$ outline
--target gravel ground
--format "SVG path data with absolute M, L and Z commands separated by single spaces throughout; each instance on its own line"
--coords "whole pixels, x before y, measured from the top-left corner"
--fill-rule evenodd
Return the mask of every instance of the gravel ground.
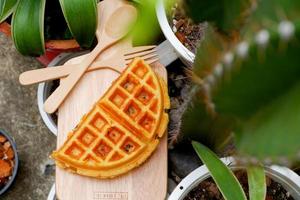
M 18 174 L 15 182 L 9 191 L 0 197 L 0 199 L 7 200 L 41 200 L 46 198 L 51 187 L 54 182 L 54 162 L 47 157 L 55 147 L 55 141 L 56 139 L 43 123 L 38 111 L 36 96 L 37 86 L 23 87 L 18 82 L 18 77 L 20 73 L 31 69 L 42 67 L 34 58 L 21 56 L 14 48 L 11 40 L 1 33 L 0 34 L 0 121 L 0 128 L 6 131 L 15 139 L 19 153 L 20 163 Z

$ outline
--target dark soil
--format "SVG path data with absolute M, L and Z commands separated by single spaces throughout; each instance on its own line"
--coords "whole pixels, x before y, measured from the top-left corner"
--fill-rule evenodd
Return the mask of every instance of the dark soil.
M 185 15 L 183 10 L 178 7 L 180 6 L 174 6 L 172 9 L 170 24 L 172 29 L 176 36 L 181 42 L 187 48 L 194 53 L 196 53 L 198 43 L 199 43 L 203 35 L 205 25 L 204 23 L 196 24 L 189 18 Z
M 45 22 L 44 28 L 45 34 L 45 40 L 54 39 L 68 39 L 72 38 L 72 36 L 69 30 L 60 6 L 59 0 L 52 0 L 50 1 L 46 1 L 45 14 L 44 22 Z
M 224 200 L 221 193 L 214 182 L 212 178 L 208 178 L 208 179 L 202 182 L 196 187 L 191 191 L 188 194 L 184 199 L 185 200 Z M 267 191 L 266 200 L 293 200 L 294 198 L 278 183 L 274 181 L 267 177 Z M 239 171 L 235 173 L 235 174 L 238 179 L 242 185 L 247 197 L 249 197 L 248 188 L 247 175 L 244 171 Z
M 52 83 L 49 94 L 51 94 L 58 88 L 59 84 L 59 80 L 56 80 L 52 81 Z M 51 117 L 55 123 L 56 125 L 58 122 L 58 112 L 54 112 L 56 113 L 51 114 Z

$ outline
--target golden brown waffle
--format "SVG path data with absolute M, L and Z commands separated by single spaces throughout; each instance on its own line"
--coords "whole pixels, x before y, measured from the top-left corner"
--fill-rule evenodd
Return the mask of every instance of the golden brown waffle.
M 57 165 L 68 170 L 81 175 L 89 176 L 99 178 L 111 178 L 125 173 L 138 166 L 147 159 L 156 148 L 167 127 L 168 121 L 168 116 L 165 111 L 170 105 L 166 84 L 162 79 L 157 77 L 150 67 L 142 59 L 135 59 L 112 85 L 100 100 L 95 104 L 90 112 L 82 118 L 78 126 L 70 134 L 65 144 L 52 154 L 52 158 L 56 160 Z

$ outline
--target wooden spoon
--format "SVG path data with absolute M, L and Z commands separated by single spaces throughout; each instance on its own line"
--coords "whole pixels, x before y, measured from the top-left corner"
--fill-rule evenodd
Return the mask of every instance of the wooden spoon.
M 98 27 L 96 32 L 96 36 L 98 40 L 98 44 L 95 48 L 78 66 L 54 92 L 50 96 L 46 101 L 44 105 L 44 108 L 47 113 L 54 113 L 61 104 L 72 89 L 80 79 L 90 65 L 99 54 L 107 48 L 115 43 L 121 39 L 126 35 L 128 31 L 128 27 L 134 23 L 137 17 L 137 12 L 134 6 L 128 5 L 121 6 L 112 13 L 111 12 L 116 5 L 119 0 L 103 0 L 98 6 L 99 18 L 98 23 Z

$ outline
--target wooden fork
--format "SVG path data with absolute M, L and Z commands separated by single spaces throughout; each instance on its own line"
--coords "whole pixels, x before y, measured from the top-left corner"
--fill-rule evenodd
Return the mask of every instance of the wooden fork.
M 88 72 L 101 69 L 108 69 L 108 68 L 121 73 L 124 67 L 125 66 L 119 66 L 120 60 L 125 60 L 126 66 L 136 57 L 140 57 L 146 61 L 146 63 L 151 64 L 158 61 L 158 56 L 156 52 L 155 45 L 153 46 L 147 46 L 133 47 L 129 49 L 123 49 L 124 53 L 121 52 L 113 58 L 108 59 L 104 60 L 96 60 L 92 64 L 88 69 Z M 29 85 L 47 81 L 58 79 L 68 76 L 77 65 L 61 65 L 63 66 L 49 67 L 40 69 L 32 70 L 22 73 L 19 77 L 19 82 L 23 85 Z M 82 58 L 87 55 L 82 55 L 84 56 L 79 56 Z M 120 56 L 121 53 L 124 56 Z

